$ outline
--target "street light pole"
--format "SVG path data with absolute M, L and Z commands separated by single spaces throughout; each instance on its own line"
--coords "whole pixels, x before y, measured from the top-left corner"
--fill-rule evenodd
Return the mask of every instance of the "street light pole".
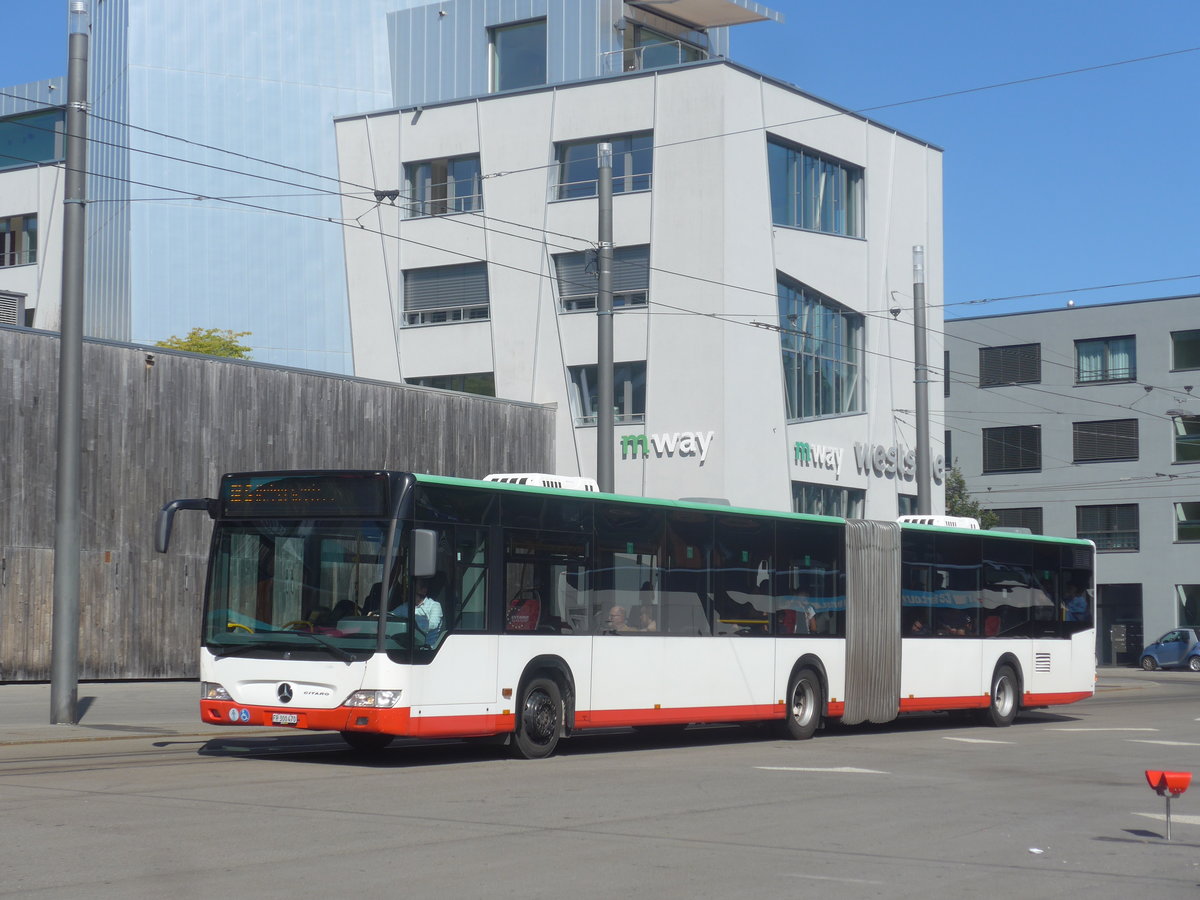
M 916 460 L 917 512 L 921 515 L 931 515 L 931 471 L 929 445 L 930 437 L 928 390 L 927 335 L 925 294 L 924 245 L 915 245 L 913 249 L 914 346 L 914 380 L 916 399 Z
M 598 283 L 597 298 L 598 359 L 597 460 L 597 482 L 600 492 L 612 493 L 614 489 L 614 393 L 612 283 L 613 232 L 612 211 L 612 144 L 598 143 L 598 241 L 597 264 Z
M 51 678 L 51 724 L 77 724 L 80 575 L 80 471 L 81 467 L 83 291 L 85 225 L 88 34 L 88 5 L 86 0 L 70 0 L 67 92 L 60 354 L 57 423 L 56 515 L 55 535 Z

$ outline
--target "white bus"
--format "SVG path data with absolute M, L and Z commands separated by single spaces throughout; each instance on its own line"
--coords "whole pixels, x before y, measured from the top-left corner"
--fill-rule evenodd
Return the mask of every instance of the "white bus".
M 206 509 L 215 520 L 203 614 L 200 716 L 207 723 L 337 731 L 355 748 L 381 748 L 397 736 L 436 738 L 502 735 L 520 758 L 547 757 L 561 738 L 600 727 L 682 728 L 690 724 L 773 720 L 786 738 L 808 739 L 824 721 L 885 722 L 909 711 L 966 710 L 993 726 L 1009 725 L 1020 709 L 1076 702 L 1095 690 L 1093 548 L 1089 541 L 760 511 L 385 471 L 297 471 L 224 475 L 217 499 L 172 501 L 160 513 L 157 544 L 165 553 L 176 509 Z

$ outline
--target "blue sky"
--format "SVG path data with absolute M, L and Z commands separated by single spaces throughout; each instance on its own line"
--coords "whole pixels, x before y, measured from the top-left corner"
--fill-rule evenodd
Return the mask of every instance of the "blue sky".
M 1074 293 L 1070 289 L 1200 274 L 1200 50 L 1169 57 L 872 112 L 871 117 L 944 148 L 945 299 L 947 303 L 1047 292 L 1051 296 L 948 306 L 947 315 L 983 315 L 1062 306 L 1070 297 L 1077 305 L 1200 293 L 1200 278 Z M 1002 4 L 955 0 L 801 2 L 794 0 L 764 0 L 786 16 L 786 24 L 764 23 L 734 29 L 732 55 L 737 61 L 846 108 L 859 109 L 1200 46 L 1199 0 L 1010 0 Z M 0 86 L 65 75 L 66 0 L 0 0 L 5 27 L 0 43 Z

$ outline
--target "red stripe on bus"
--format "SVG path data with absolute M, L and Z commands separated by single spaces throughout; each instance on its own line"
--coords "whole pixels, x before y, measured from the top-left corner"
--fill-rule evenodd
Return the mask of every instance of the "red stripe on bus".
M 1092 697 L 1095 693 L 1091 691 L 1082 691 L 1080 692 L 1068 692 L 1035 694 L 1030 692 L 1025 693 L 1022 699 L 1022 705 L 1027 707 L 1061 705 L 1069 704 Z
M 718 723 L 742 721 L 757 721 L 784 718 L 785 712 L 781 704 L 711 707 L 607 710 L 576 711 L 575 726 L 580 729 L 656 725 L 702 723 Z

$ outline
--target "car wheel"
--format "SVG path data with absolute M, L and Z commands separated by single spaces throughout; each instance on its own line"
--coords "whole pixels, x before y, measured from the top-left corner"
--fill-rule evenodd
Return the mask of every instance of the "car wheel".
M 1200 672 L 1200 656 L 1190 656 L 1187 662 L 1188 669 L 1194 672 Z
M 1141 658 L 1141 666 L 1144 671 L 1153 671 L 1158 668 L 1158 664 L 1154 657 L 1146 655 Z

